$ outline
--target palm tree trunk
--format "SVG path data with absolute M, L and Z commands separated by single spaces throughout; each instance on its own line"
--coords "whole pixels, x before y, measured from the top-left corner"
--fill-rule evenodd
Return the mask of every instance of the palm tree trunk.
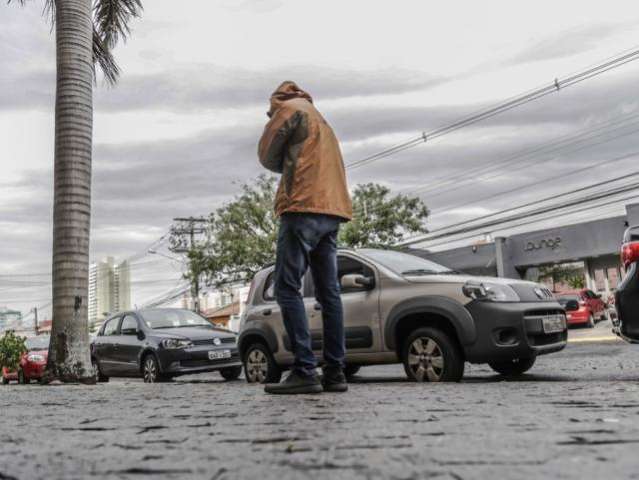
M 49 377 L 72 382 L 91 382 L 93 378 L 89 349 L 88 324 L 88 284 L 92 139 L 92 86 L 93 77 L 91 0 L 56 0 L 56 47 L 57 75 L 55 121 L 54 198 L 53 227 L 53 322 L 47 369 Z

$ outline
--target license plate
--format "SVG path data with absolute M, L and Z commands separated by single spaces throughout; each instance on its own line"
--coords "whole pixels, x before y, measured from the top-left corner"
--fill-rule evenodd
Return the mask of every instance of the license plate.
M 230 358 L 231 356 L 231 351 L 229 350 L 216 350 L 214 351 L 208 351 L 208 356 L 209 360 L 216 360 Z
M 566 328 L 566 317 L 562 315 L 554 315 L 552 316 L 543 317 L 542 322 L 543 328 L 543 332 L 548 334 L 553 333 L 563 332 Z

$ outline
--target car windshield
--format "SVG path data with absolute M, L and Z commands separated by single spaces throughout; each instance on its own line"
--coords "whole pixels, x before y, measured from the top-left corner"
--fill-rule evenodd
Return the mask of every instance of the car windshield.
M 173 328 L 188 327 L 212 327 L 211 323 L 201 316 L 189 310 L 177 309 L 153 309 L 149 310 L 143 310 L 141 313 L 145 323 L 151 329 Z
M 577 295 L 562 295 L 557 298 L 558 302 L 563 306 L 567 304 L 567 302 L 572 300 L 577 301 L 581 300 L 579 299 L 581 298 Z
M 399 274 L 406 275 L 418 275 L 447 274 L 456 273 L 455 271 L 429 260 L 413 255 L 395 251 L 388 250 L 368 249 L 361 249 L 361 253 Z
M 40 336 L 28 338 L 25 343 L 28 350 L 48 350 L 49 346 L 50 338 L 47 334 L 47 336 Z

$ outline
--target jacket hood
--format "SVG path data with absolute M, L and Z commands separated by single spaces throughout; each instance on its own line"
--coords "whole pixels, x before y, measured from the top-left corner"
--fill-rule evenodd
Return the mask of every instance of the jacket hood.
M 285 81 L 274 91 L 270 98 L 270 109 L 268 113 L 269 117 L 278 109 L 280 108 L 283 102 L 296 98 L 301 98 L 305 99 L 311 103 L 313 103 L 312 97 L 305 91 L 300 88 L 295 82 L 289 81 Z

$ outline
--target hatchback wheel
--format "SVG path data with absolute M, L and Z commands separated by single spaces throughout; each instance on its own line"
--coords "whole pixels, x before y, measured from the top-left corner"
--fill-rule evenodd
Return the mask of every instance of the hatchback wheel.
M 238 379 L 242 372 L 242 366 L 235 366 L 237 367 L 232 367 L 224 368 L 220 370 L 220 374 L 225 380 L 230 381 Z
M 403 360 L 406 373 L 411 380 L 422 382 L 457 382 L 463 377 L 464 367 L 464 358 L 459 348 L 454 341 L 444 332 L 432 327 L 424 327 L 416 330 L 405 340 L 403 352 Z
M 275 362 L 268 348 L 264 344 L 256 343 L 249 346 L 244 355 L 244 364 L 245 376 L 248 383 L 278 383 L 281 378 L 282 372 Z
M 489 362 L 489 366 L 495 371 L 505 376 L 519 376 L 531 369 L 535 362 L 537 357 L 532 357 L 530 358 L 522 358 L 499 362 Z
M 2 375 L 2 380 L 1 380 L 3 385 L 7 385 L 9 382 L 9 380 L 3 376 Z
M 92 364 L 96 381 L 97 382 L 108 382 L 110 378 L 101 373 L 101 371 L 98 363 L 96 359 L 92 357 Z
M 152 353 L 144 357 L 143 366 L 143 378 L 145 383 L 156 383 L 162 380 L 157 359 Z

